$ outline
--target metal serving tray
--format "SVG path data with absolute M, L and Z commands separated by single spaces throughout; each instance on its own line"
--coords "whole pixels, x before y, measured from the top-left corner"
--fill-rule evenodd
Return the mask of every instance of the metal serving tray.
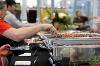
M 97 39 L 93 38 L 68 38 L 64 39 L 54 39 L 53 42 L 54 45 L 67 45 L 80 44 L 100 44 L 100 38 Z
M 64 37 L 60 38 L 55 38 L 53 37 L 49 34 L 44 34 L 39 36 L 43 39 L 44 39 L 45 44 L 49 47 L 52 47 L 53 49 L 53 56 L 54 60 L 62 60 L 63 57 L 67 57 L 70 58 L 71 63 L 72 62 L 83 61 L 81 62 L 85 61 L 88 61 L 97 51 L 94 49 L 99 48 L 100 48 L 100 37 L 99 33 L 97 37 L 81 37 L 67 38 L 62 38 Z M 74 55 L 74 53 L 76 57 L 77 55 L 77 58 L 74 58 L 70 55 Z
M 63 57 L 70 58 L 71 63 L 72 62 L 74 62 L 81 61 L 79 62 L 89 61 L 89 59 L 93 56 L 94 56 L 95 53 L 100 53 L 95 49 L 98 49 L 99 51 L 100 47 L 100 36 L 98 33 L 97 37 L 81 37 L 67 38 L 62 38 L 64 37 L 58 38 L 53 37 L 49 34 L 44 34 L 39 36 L 43 39 L 44 39 L 45 44 L 49 47 L 52 47 L 53 49 L 53 56 L 54 60 L 62 60 Z M 75 59 L 74 57 L 75 55 Z
M 80 44 L 100 44 L 100 37 L 96 36 L 98 37 L 81 37 L 67 38 L 62 38 L 64 37 L 60 38 L 55 38 L 50 36 L 52 35 L 48 34 L 43 34 L 45 35 L 41 35 L 41 39 L 42 37 L 45 41 L 50 42 L 50 41 L 53 42 L 53 45 L 67 45 Z M 50 44 L 50 43 L 49 42 L 49 44 Z

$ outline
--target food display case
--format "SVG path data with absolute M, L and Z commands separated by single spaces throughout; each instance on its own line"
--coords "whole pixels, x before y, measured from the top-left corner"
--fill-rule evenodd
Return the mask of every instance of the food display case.
M 96 53 L 100 53 L 99 51 L 100 47 L 100 34 L 96 33 L 72 33 L 66 36 L 66 32 L 64 33 L 62 33 L 60 37 L 55 37 L 49 34 L 44 34 L 39 36 L 43 39 L 44 39 L 44 41 L 47 47 L 48 45 L 48 48 L 53 48 L 53 57 L 55 61 L 62 60 L 65 58 L 69 58 L 69 61 L 72 62 L 84 62 L 82 61 L 86 62 L 90 60 L 90 58 L 92 58 Z M 69 36 L 70 35 L 72 36 Z
M 54 64 L 56 65 L 54 66 L 60 66 L 58 65 L 67 66 L 71 66 L 71 65 L 70 65 L 68 64 L 74 63 L 74 65 L 72 65 L 73 66 L 79 66 L 76 64 L 80 63 L 84 63 L 87 62 L 95 55 L 100 53 L 100 34 L 94 33 L 74 33 L 73 37 L 72 34 L 72 33 L 68 35 L 66 33 L 67 32 L 63 33 L 58 33 L 61 35 L 55 36 L 54 36 L 50 34 L 42 34 L 42 33 L 35 37 L 31 39 L 27 39 L 25 40 L 29 45 L 20 46 L 16 47 L 12 47 L 11 50 L 26 50 L 26 52 L 29 52 L 33 55 L 29 57 L 33 58 L 31 59 L 32 65 L 37 65 L 37 64 L 41 66 L 41 64 L 45 64 L 43 66 L 46 64 L 48 64 L 45 66 L 48 66 Z M 100 55 L 99 57 L 96 57 L 100 59 Z M 22 57 L 18 57 L 16 58 L 21 58 Z M 62 63 L 63 64 L 66 64 L 64 65 L 62 65 Z M 16 59 L 18 60 L 20 59 Z M 35 61 L 37 62 L 34 62 Z M 60 65 L 60 64 L 61 63 L 61 65 Z

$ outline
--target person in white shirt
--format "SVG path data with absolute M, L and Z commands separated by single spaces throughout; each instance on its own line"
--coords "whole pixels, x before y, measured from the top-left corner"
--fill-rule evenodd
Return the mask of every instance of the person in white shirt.
M 27 27 L 36 25 L 36 23 L 26 23 L 28 24 L 23 23 L 19 20 L 17 18 L 14 14 L 16 7 L 16 2 L 12 0 L 10 1 L 8 1 L 6 0 L 7 7 L 7 11 L 5 16 L 4 19 L 5 21 L 15 28 L 23 27 Z

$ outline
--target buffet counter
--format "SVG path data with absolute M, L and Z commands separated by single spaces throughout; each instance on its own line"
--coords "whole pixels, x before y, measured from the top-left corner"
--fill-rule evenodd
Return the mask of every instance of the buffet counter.
M 96 53 L 100 53 L 99 51 L 100 47 L 100 34 L 96 33 L 80 32 L 70 32 L 72 33 L 68 32 L 63 32 L 65 33 L 60 33 L 59 32 L 60 36 L 56 36 L 56 37 L 52 35 L 48 34 L 43 34 L 39 36 L 43 39 L 44 39 L 44 43 L 45 41 L 46 46 L 48 46 L 48 48 L 52 48 L 53 50 L 53 56 L 52 56 L 54 60 L 54 61 L 58 61 L 62 60 L 61 61 L 65 58 L 66 58 L 68 59 L 69 57 L 69 62 L 68 60 L 64 62 L 66 63 L 69 63 L 70 65 L 70 62 L 76 63 L 77 62 L 81 63 L 82 61 L 82 63 L 90 61 L 90 60 Z
M 16 61 L 17 60 L 30 60 L 31 62 L 31 66 L 42 66 L 40 65 L 47 66 L 53 66 L 51 65 L 60 66 L 78 66 L 80 64 L 84 63 L 88 63 L 88 60 L 89 62 L 91 58 L 95 56 L 95 54 L 99 54 L 100 53 L 99 48 L 100 50 L 100 34 L 96 33 L 80 32 L 68 32 L 70 31 L 66 32 L 67 31 L 60 33 L 58 34 L 60 35 L 56 36 L 50 34 L 44 33 L 37 34 L 39 35 L 36 37 L 31 38 L 33 39 L 28 39 L 24 40 L 28 43 L 28 45 L 16 47 L 12 47 L 11 50 L 25 50 L 25 52 L 27 52 L 31 53 L 30 59 L 24 57 L 24 59 L 21 57 L 17 57 Z M 98 58 L 100 59 L 100 55 Z

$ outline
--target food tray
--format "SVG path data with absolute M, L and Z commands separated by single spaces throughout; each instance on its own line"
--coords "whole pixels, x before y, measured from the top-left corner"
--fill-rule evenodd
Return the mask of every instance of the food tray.
M 73 37 L 69 38 L 62 38 L 64 37 L 59 38 L 55 37 L 57 38 L 51 36 L 50 34 L 43 34 L 45 35 L 40 35 L 41 38 L 44 39 L 44 40 L 46 44 L 47 45 L 53 48 L 53 59 L 56 60 L 61 60 L 65 57 L 66 58 L 70 58 L 70 61 L 73 62 L 78 62 L 76 61 L 82 62 L 84 62 L 87 61 L 85 62 L 89 61 L 90 58 L 97 52 L 96 49 L 98 49 L 99 51 L 100 45 L 100 36 L 98 33 L 96 37 L 75 37 L 71 38 Z M 75 60 L 72 55 L 78 56 L 77 57 Z
M 69 38 L 55 38 L 50 36 L 52 35 L 48 34 L 45 34 L 47 35 L 41 35 L 41 39 L 42 38 L 46 41 L 51 42 L 49 41 L 53 42 L 53 45 L 65 45 L 78 44 L 100 44 L 100 37 L 96 36 L 98 37 L 77 37 L 71 38 L 73 37 Z M 49 44 L 50 44 L 50 43 L 49 42 Z
M 100 38 L 96 39 L 98 38 L 68 38 L 64 39 L 54 39 L 52 40 L 54 45 L 63 45 L 76 44 L 100 44 Z

